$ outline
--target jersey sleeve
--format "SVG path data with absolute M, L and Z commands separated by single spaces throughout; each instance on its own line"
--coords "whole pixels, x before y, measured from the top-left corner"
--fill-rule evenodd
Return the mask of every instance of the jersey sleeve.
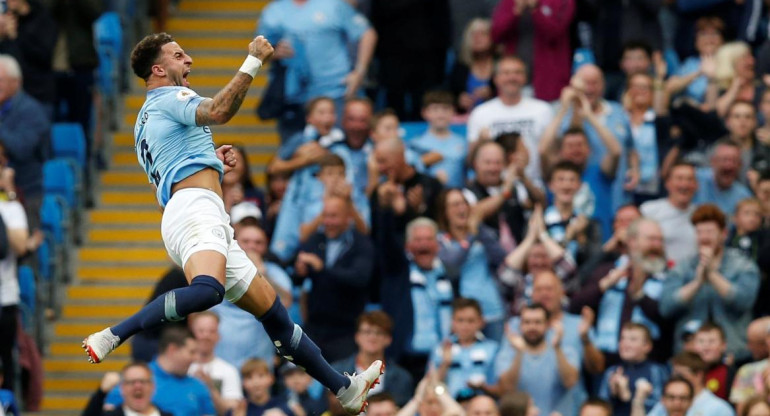
M 346 2 L 340 0 L 338 3 L 336 16 L 341 27 L 350 42 L 357 42 L 370 27 L 370 23 L 365 16 L 358 12 Z
M 192 90 L 185 88 L 181 88 L 172 93 L 168 93 L 164 98 L 164 102 L 161 107 L 171 119 L 184 125 L 192 126 L 196 126 L 196 111 L 198 107 L 206 98 L 200 96 Z

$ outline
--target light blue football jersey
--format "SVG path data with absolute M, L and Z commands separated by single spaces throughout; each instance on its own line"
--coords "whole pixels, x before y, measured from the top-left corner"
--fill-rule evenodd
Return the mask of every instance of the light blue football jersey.
M 205 99 L 188 88 L 176 86 L 155 88 L 147 92 L 146 100 L 138 115 L 134 130 L 135 142 L 135 150 L 140 164 L 148 176 L 149 182 L 157 187 L 156 197 L 161 207 L 165 207 L 171 196 L 172 185 L 203 169 L 210 167 L 218 171 L 221 179 L 224 173 L 223 164 L 216 156 L 211 130 L 208 126 L 197 126 L 195 120 L 196 108 Z

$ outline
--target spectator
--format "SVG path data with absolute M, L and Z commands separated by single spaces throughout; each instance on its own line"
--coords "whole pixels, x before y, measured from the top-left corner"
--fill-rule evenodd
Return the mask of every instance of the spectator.
M 681 376 L 673 376 L 663 385 L 663 395 L 660 402 L 663 408 L 659 412 L 668 416 L 684 416 L 688 415 L 695 395 L 694 388 L 691 382 L 687 379 Z M 632 416 L 642 415 L 645 413 L 632 413 Z
M 477 17 L 470 21 L 463 31 L 462 42 L 457 58 L 451 70 L 448 82 L 450 90 L 456 99 L 457 110 L 460 115 L 467 115 L 478 105 L 494 97 L 494 85 L 492 81 L 494 69 L 494 45 L 491 38 L 491 22 L 487 19 Z
M 552 109 L 543 101 L 523 96 L 523 89 L 527 81 L 526 64 L 518 57 L 510 55 L 503 57 L 497 62 L 493 79 L 497 90 L 497 97 L 480 105 L 473 110 L 468 120 L 468 141 L 474 150 L 474 144 L 481 139 L 493 139 L 504 133 L 516 132 L 520 134 L 530 154 L 530 158 L 525 173 L 536 182 L 540 180 L 539 159 L 537 154 L 538 142 L 544 130 L 553 117 Z
M 219 330 L 219 317 L 215 312 L 205 311 L 193 315 L 188 320 L 188 324 L 197 342 L 197 356 L 188 370 L 188 375 L 195 377 L 204 382 L 211 395 L 214 406 L 219 415 L 235 408 L 237 404 L 243 397 L 241 386 L 241 382 L 238 371 L 235 367 L 214 354 L 215 348 L 220 339 Z
M 466 414 L 468 416 L 500 416 L 500 411 L 496 402 L 492 397 L 484 395 L 478 395 L 469 400 L 467 407 Z
M 649 74 L 652 72 L 653 52 L 652 47 L 648 43 L 638 40 L 630 40 L 623 45 L 620 63 L 620 72 L 616 73 L 614 77 L 609 78 L 605 93 L 605 98 L 612 101 L 623 102 L 624 95 L 630 90 L 628 83 L 632 75 L 639 74 Z
M 485 333 L 491 339 L 497 341 L 502 338 L 505 313 L 503 303 L 497 285 L 497 270 L 504 260 L 505 254 L 492 230 L 480 223 L 480 213 L 471 207 L 459 189 L 448 189 L 439 194 L 438 201 L 439 213 L 438 217 L 440 250 L 439 257 L 446 268 L 448 277 L 458 289 L 460 296 L 477 300 L 481 306 L 483 313 Z
M 407 223 L 420 216 L 435 218 L 436 200 L 442 188 L 441 183 L 436 179 L 418 172 L 412 167 L 406 164 L 404 155 L 405 147 L 402 141 L 396 138 L 379 142 L 374 149 L 380 175 L 387 176 L 387 181 L 379 185 L 371 197 L 370 205 L 372 210 L 372 224 L 373 234 L 378 234 L 378 223 L 386 212 L 394 214 L 394 227 L 388 231 L 401 235 Z
M 291 362 L 286 362 L 280 369 L 281 374 L 288 398 L 289 408 L 295 408 L 295 404 L 299 405 L 306 415 L 322 415 L 328 408 L 328 402 L 324 396 L 316 398 L 311 390 L 314 386 L 320 386 L 320 383 L 310 377 L 305 370 Z
M 427 168 L 427 173 L 439 180 L 445 186 L 457 188 L 462 187 L 465 181 L 465 169 L 464 165 L 467 155 L 467 143 L 466 139 L 452 132 L 449 128 L 449 124 L 454 113 L 453 99 L 450 93 L 442 91 L 432 91 L 425 94 L 423 101 L 422 117 L 428 122 L 428 130 L 422 135 L 409 143 L 409 147 L 422 155 L 422 162 Z
M 396 416 L 398 411 L 398 407 L 394 399 L 390 394 L 382 392 L 373 394 L 368 397 L 367 400 L 369 404 L 366 412 L 368 416 Z M 411 391 L 408 396 L 411 397 Z
M 5 415 L 22 416 L 18 408 L 15 397 L 12 391 L 4 388 L 0 388 L 0 408 Z M 4 381 L 4 374 L 3 365 L 0 361 L 0 385 L 3 385 Z
M 15 184 L 21 198 L 24 202 L 30 229 L 34 230 L 40 227 L 40 209 L 43 194 L 42 165 L 47 158 L 50 134 L 50 123 L 42 107 L 37 101 L 22 90 L 22 80 L 19 65 L 15 59 L 6 55 L 0 55 L 0 135 L 0 141 L 5 149 L 8 165 L 16 171 Z M 10 195 L 16 198 L 15 191 Z
M 243 201 L 253 203 L 258 207 L 261 213 L 266 210 L 264 193 L 253 184 L 248 155 L 244 147 L 238 144 L 232 148 L 236 162 L 234 169 L 225 174 L 223 178 L 223 193 L 227 192 L 225 188 L 238 184 L 241 186 L 243 193 Z
M 735 406 L 738 414 L 743 414 L 746 402 L 755 395 L 760 395 L 765 397 L 770 383 L 767 376 L 769 370 L 767 357 L 758 361 L 748 363 L 740 367 L 737 372 L 730 391 L 729 401 Z M 765 326 L 764 339 L 766 349 L 770 349 L 770 327 Z
M 496 237 L 506 249 L 513 249 L 517 243 L 522 240 L 524 232 L 525 213 L 531 206 L 534 201 L 540 200 L 542 194 L 533 184 L 524 171 L 524 160 L 520 157 L 506 167 L 505 162 L 505 150 L 499 143 L 486 141 L 478 145 L 473 156 L 473 165 L 476 176 L 462 192 L 468 202 L 476 209 L 483 220 L 484 225 L 495 231 Z
M 767 399 L 760 396 L 755 396 L 748 401 L 744 407 L 743 411 L 741 412 L 741 416 L 765 416 L 770 415 L 770 404 Z
M 587 215 L 577 211 L 574 204 L 575 196 L 581 185 L 581 175 L 580 168 L 572 162 L 564 161 L 556 164 L 551 171 L 548 186 L 549 190 L 553 196 L 552 204 L 545 209 L 543 213 L 544 226 L 546 231 L 553 240 L 565 247 L 566 251 L 579 263 L 599 250 L 597 246 L 600 240 L 601 231 L 598 224 L 589 219 Z
M 680 161 L 674 164 L 669 170 L 665 179 L 665 188 L 668 193 L 667 197 L 643 203 L 640 208 L 641 213 L 646 217 L 655 220 L 662 227 L 667 258 L 675 265 L 682 264 L 697 254 L 695 230 L 689 220 L 697 206 L 692 202 L 698 186 L 695 166 L 687 162 Z
M 290 2 L 271 3 L 262 11 L 258 31 L 266 37 L 276 48 L 274 56 L 276 63 L 273 75 L 285 67 L 286 79 L 283 93 L 285 97 L 283 105 L 288 106 L 279 116 L 278 129 L 283 143 L 304 127 L 304 114 L 301 105 L 311 99 L 323 96 L 333 98 L 339 116 L 344 104 L 344 99 L 356 96 L 369 66 L 377 41 L 377 34 L 364 16 L 357 12 L 347 3 L 341 0 L 294 0 Z M 350 54 L 348 43 L 354 44 L 355 54 Z M 313 36 L 306 36 L 308 30 L 314 32 Z
M 561 105 L 555 117 L 544 132 L 538 150 L 541 156 L 541 166 L 544 176 L 549 177 L 555 164 L 560 161 L 568 161 L 578 165 L 585 183 L 577 201 L 581 213 L 596 219 L 601 223 L 605 240 L 610 233 L 610 222 L 614 211 L 613 204 L 597 203 L 595 201 L 611 201 L 613 197 L 612 185 L 615 180 L 622 150 L 613 133 L 603 125 L 601 119 L 589 109 L 590 103 L 587 98 L 577 93 L 575 89 L 569 87 L 564 89 L 560 101 Z M 592 153 L 596 152 L 586 130 L 576 125 L 562 132 L 561 140 L 557 143 L 557 135 L 570 108 L 573 107 L 573 118 L 578 116 L 584 120 L 584 124 L 592 126 L 592 130 L 607 150 L 600 159 L 592 157 Z M 578 114 L 578 103 L 581 109 Z
M 115 372 L 108 372 L 104 374 L 99 388 L 93 393 L 81 416 L 119 416 L 137 414 L 172 416 L 171 412 L 158 409 L 152 402 L 155 391 L 155 385 L 152 371 L 146 364 L 139 362 L 132 362 L 125 366 L 119 374 Z M 120 383 L 120 392 L 125 401 L 120 407 L 105 412 L 102 408 L 107 394 L 114 388 Z
M 750 362 L 759 361 L 768 357 L 768 347 L 765 341 L 766 336 L 770 327 L 770 317 L 766 316 L 760 318 L 754 319 L 747 328 L 747 347 L 751 353 Z
M 531 397 L 526 393 L 518 391 L 505 395 L 500 399 L 499 408 L 499 416 L 539 416 L 539 409 L 535 406 Z
M 70 0 L 54 2 L 50 12 L 55 18 L 58 31 L 58 38 L 54 51 L 52 65 L 55 77 L 57 100 L 54 108 L 56 112 L 54 118 L 56 122 L 75 122 L 82 126 L 86 139 L 86 160 L 90 162 L 99 149 L 94 149 L 93 136 L 91 130 L 91 116 L 94 97 L 94 70 L 99 64 L 93 33 L 93 24 L 103 11 L 103 2 L 96 0 Z M 86 185 L 90 183 L 88 168 L 84 171 Z M 66 114 L 62 112 L 66 108 Z
M 695 45 L 698 55 L 689 57 L 681 64 L 675 74 L 670 77 L 666 84 L 667 91 L 673 95 L 681 92 L 685 98 L 691 101 L 693 106 L 699 107 L 706 101 L 706 94 L 709 78 L 713 78 L 715 66 L 714 55 L 723 43 L 725 25 L 723 20 L 716 16 L 700 17 L 695 24 Z
M 243 382 L 243 388 L 247 401 L 247 408 L 245 414 L 248 416 L 260 416 L 267 413 L 270 409 L 276 409 L 282 411 L 285 416 L 296 416 L 295 410 L 302 410 L 295 405 L 293 410 L 285 400 L 271 395 L 271 390 L 275 382 L 275 378 L 266 362 L 259 359 L 253 358 L 246 361 L 241 368 L 241 375 Z M 226 414 L 229 416 L 235 415 L 235 412 L 230 411 Z
M 505 53 L 518 55 L 526 66 L 532 69 L 532 81 L 535 97 L 548 101 L 554 100 L 558 97 L 560 89 L 568 84 L 571 65 L 571 52 L 569 30 L 576 9 L 575 0 L 544 0 L 540 1 L 520 0 L 502 0 L 497 5 L 492 15 L 492 37 L 494 42 L 503 44 Z
M 426 377 L 419 383 L 412 399 L 398 411 L 397 416 L 461 416 L 466 415 L 465 410 L 448 394 L 446 394 L 446 387 L 442 384 Z
M 370 363 L 378 359 L 385 361 L 385 350 L 392 344 L 393 322 L 385 312 L 379 311 L 365 312 L 358 317 L 355 339 L 358 352 L 333 364 L 334 368 L 341 372 L 353 373 L 361 371 L 361 368 L 367 368 Z M 394 404 L 403 406 L 412 396 L 414 385 L 411 375 L 403 368 L 394 362 L 388 364 L 387 376 L 380 378 L 380 383 L 372 389 L 371 393 L 376 394 L 381 392 L 389 395 L 390 399 Z M 370 405 L 373 403 L 369 398 Z
M 524 306 L 521 312 L 520 328 L 508 337 L 514 353 L 509 367 L 500 366 L 500 357 L 496 368 L 499 378 L 500 389 L 504 393 L 515 389 L 526 392 L 532 397 L 536 406 L 544 414 L 549 414 L 556 409 L 562 399 L 569 397 L 568 390 L 578 382 L 580 361 L 577 352 L 566 348 L 562 349 L 562 330 L 556 330 L 548 342 L 546 338 L 550 315 L 547 309 L 541 303 Z
M 751 191 L 738 180 L 741 170 L 741 151 L 739 145 L 729 139 L 716 142 L 711 157 L 711 168 L 700 168 L 696 174 L 698 182 L 698 190 L 694 198 L 696 204 L 712 203 L 717 205 L 722 212 L 734 212 L 735 207 L 740 200 L 751 197 Z
M 725 125 L 728 131 L 727 138 L 735 142 L 741 150 L 741 170 L 739 179 L 743 183 L 753 188 L 760 172 L 770 166 L 768 160 L 770 156 L 770 146 L 757 138 L 757 122 L 756 109 L 752 103 L 745 101 L 734 101 L 728 109 L 725 118 Z
M 6 3 L 7 10 L 3 17 L 2 32 L 0 36 L 0 53 L 11 55 L 19 62 L 25 84 L 25 91 L 42 105 L 49 120 L 53 121 L 54 104 L 56 97 L 56 86 L 52 66 L 53 53 L 57 40 L 56 22 L 42 2 L 37 0 L 11 0 Z
M 582 404 L 580 409 L 579 416 L 612 416 L 612 408 L 610 404 L 606 401 L 598 398 L 593 398 L 587 400 Z
M 759 101 L 755 83 L 755 61 L 749 46 L 742 42 L 733 42 L 721 46 L 715 53 L 715 68 L 714 75 L 715 83 L 710 84 L 710 88 L 718 90 L 719 97 L 716 101 L 715 107 L 717 114 L 721 117 L 725 117 L 732 103 L 737 100 L 752 102 Z
M 718 397 L 724 400 L 728 399 L 729 388 L 732 384 L 734 373 L 734 368 L 732 364 L 732 357 L 725 356 L 727 345 L 722 328 L 707 321 L 699 328 L 694 337 L 695 351 L 703 361 L 705 365 L 705 370 L 704 379 L 701 384 Z M 699 390 L 696 385 L 696 397 Z
M 767 170 L 760 174 L 757 183 L 755 192 L 758 200 L 760 201 L 762 209 L 762 227 L 765 229 L 770 229 L 770 170 Z
M 578 282 L 574 280 L 576 266 L 573 258 L 565 251 L 563 247 L 553 240 L 546 231 L 541 209 L 538 204 L 530 217 L 526 235 L 519 245 L 505 257 L 506 270 L 499 274 L 501 281 L 512 288 L 513 294 L 510 311 L 517 315 L 521 307 L 531 301 L 534 276 L 547 271 L 555 273 L 566 287 L 577 289 Z
M 603 277 L 598 273 L 572 298 L 571 309 L 575 313 L 586 305 L 597 312 L 596 346 L 607 355 L 607 360 L 610 365 L 618 363 L 620 350 L 621 328 L 631 322 L 642 324 L 651 334 L 651 353 L 652 359 L 662 362 L 670 355 L 669 343 L 665 336 L 668 332 L 665 321 L 658 312 L 661 289 L 663 282 L 661 273 L 665 270 L 666 265 L 661 229 L 654 220 L 642 218 L 633 221 L 626 231 L 627 253 L 616 260 L 613 268 Z
M 272 174 L 268 172 L 266 174 L 267 187 L 265 220 L 265 230 L 268 236 L 272 237 L 273 231 L 275 227 L 278 215 L 282 206 L 283 199 L 291 176 L 287 174 Z
M 266 362 L 272 369 L 275 353 L 275 348 L 259 321 L 255 321 L 253 315 L 247 313 L 229 301 L 224 301 L 210 310 L 219 316 L 221 328 L 228 328 L 219 332 L 220 339 L 213 353 L 237 369 L 249 358 L 259 358 Z M 268 279 L 284 306 L 288 308 L 292 305 L 292 283 L 291 279 L 281 266 L 269 259 L 268 247 L 269 242 L 264 230 L 253 224 L 241 224 L 235 234 L 236 241 L 256 266 L 264 278 Z
M 727 246 L 739 250 L 747 257 L 755 261 L 759 258 L 759 251 L 770 237 L 767 233 L 767 229 L 761 229 L 762 221 L 761 204 L 759 200 L 753 198 L 741 200 L 736 206 L 732 223 L 727 239 Z
M 412 221 L 407 225 L 405 245 L 393 232 L 384 232 L 377 235 L 378 248 L 377 253 L 382 275 L 381 290 L 381 302 L 384 310 L 393 320 L 395 325 L 394 342 L 391 347 L 392 355 L 406 369 L 412 373 L 413 379 L 418 379 L 426 367 L 430 353 L 441 341 L 449 336 L 451 319 L 451 310 L 448 306 L 454 297 L 452 284 L 447 278 L 444 266 L 438 258 L 439 244 L 437 239 L 438 227 L 434 221 L 423 217 Z M 385 211 L 381 218 L 383 230 L 390 230 L 394 229 L 392 212 Z
M 689 352 L 682 352 L 674 357 L 671 362 L 674 377 L 681 377 L 689 381 L 693 388 L 693 399 L 687 415 L 720 416 L 731 416 L 735 414 L 728 402 L 718 397 L 708 388 L 707 373 L 708 364 L 696 354 Z M 648 416 L 657 416 L 666 415 L 665 410 L 665 404 L 666 398 L 664 392 L 664 398 L 648 414 Z
M 159 353 L 156 359 L 149 364 L 156 385 L 156 389 L 152 399 L 160 410 L 170 412 L 177 416 L 188 415 L 212 415 L 216 414 L 209 391 L 201 381 L 187 375 L 190 366 L 194 360 L 197 347 L 197 343 L 191 332 L 187 328 L 169 327 L 163 330 L 159 344 Z M 118 389 L 114 388 L 106 396 L 104 410 L 111 410 L 116 409 L 124 404 L 127 400 Z
M 619 364 L 609 367 L 605 372 L 599 391 L 599 396 L 612 404 L 613 410 L 613 415 L 626 416 L 631 414 L 631 402 L 640 386 L 642 380 L 646 383 L 652 385 L 652 391 L 643 397 L 642 403 L 646 411 L 650 411 L 653 406 L 660 398 L 663 392 L 661 385 L 668 376 L 665 366 L 648 360 L 649 354 L 652 350 L 653 342 L 649 329 L 644 325 L 632 322 L 628 322 L 623 325 L 618 346 Z
M 371 129 L 371 142 L 375 145 L 380 142 L 389 138 L 400 137 L 402 133 L 398 117 L 393 109 L 387 108 L 372 116 Z M 371 151 L 368 155 L 367 166 L 367 178 L 368 182 L 367 189 L 367 196 L 370 196 L 372 192 L 380 182 L 380 175 L 374 154 Z M 405 159 L 407 163 L 421 173 L 425 173 L 425 165 L 422 160 L 420 154 L 410 147 L 406 147 L 405 152 Z M 438 154 L 434 154 L 430 157 L 438 157 Z M 407 139 L 405 136 L 400 138 Z
M 0 226 L 3 230 L 0 252 L 3 256 L 0 260 L 0 322 L 0 339 L 6 340 L 0 344 L 0 363 L 3 369 L 3 380 L 0 388 L 14 392 L 17 380 L 15 376 L 18 359 L 15 352 L 19 318 L 20 290 L 17 269 L 17 259 L 25 255 L 30 249 L 34 250 L 35 246 L 30 246 L 27 218 L 22 205 L 15 199 L 14 184 L 14 169 L 1 165 L 0 170 Z M 0 129 L 7 124 L 2 122 Z
M 446 64 L 446 52 L 450 42 L 450 28 L 449 5 L 447 0 L 436 0 L 418 3 L 407 0 L 381 2 L 373 1 L 371 19 L 380 36 L 380 40 L 377 46 L 376 55 L 379 62 L 379 83 L 385 94 L 387 105 L 395 110 L 402 121 L 414 121 L 419 119 L 420 100 L 425 92 L 443 84 Z
M 346 101 L 342 118 L 342 126 L 345 136 L 345 141 L 335 143 L 330 147 L 330 151 L 341 156 L 345 162 L 347 179 L 360 194 L 364 195 L 369 182 L 367 162 L 372 151 L 369 141 L 371 130 L 373 114 L 373 103 L 367 98 L 351 98 Z
M 296 276 L 301 279 L 309 279 L 312 285 L 307 298 L 307 313 L 305 329 L 321 348 L 328 361 L 332 362 L 347 357 L 355 351 L 354 337 L 356 330 L 355 319 L 364 309 L 366 298 L 361 296 L 361 291 L 368 286 L 371 277 L 373 266 L 370 260 L 374 253 L 370 240 L 358 231 L 350 228 L 351 209 L 348 203 L 338 196 L 331 196 L 324 199 L 321 223 L 324 229 L 315 232 L 301 246 L 294 265 Z
M 477 393 L 490 393 L 494 371 L 493 365 L 498 349 L 498 342 L 493 340 L 487 340 L 481 332 L 484 327 L 481 306 L 477 300 L 460 297 L 454 300 L 452 304 L 452 336 L 434 349 L 430 360 L 431 364 L 437 368 L 437 379 L 447 384 L 449 394 L 455 397 L 462 395 L 468 396 Z
M 758 268 L 749 260 L 734 250 L 723 248 L 726 237 L 726 217 L 715 205 L 706 204 L 695 210 L 691 220 L 696 229 L 699 256 L 679 265 L 668 273 L 663 285 L 660 301 L 660 312 L 663 317 L 675 322 L 675 350 L 680 350 L 680 340 L 684 324 L 692 320 L 703 322 L 710 319 L 724 329 L 728 345 L 727 351 L 740 360 L 748 355 L 745 336 L 747 327 L 751 319 L 751 312 L 759 284 Z

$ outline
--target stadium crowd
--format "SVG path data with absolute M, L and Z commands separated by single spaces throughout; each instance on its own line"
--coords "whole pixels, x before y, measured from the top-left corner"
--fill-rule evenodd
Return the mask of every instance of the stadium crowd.
M 237 148 L 238 166 L 223 178 L 224 197 L 237 240 L 334 367 L 350 374 L 384 358 L 387 370 L 369 398 L 370 416 L 657 415 L 770 415 L 770 123 L 770 3 L 760 0 L 652 0 L 619 2 L 595 0 L 274 0 L 262 11 L 256 29 L 277 48 L 257 114 L 276 121 L 282 144 L 266 168 L 266 188 L 254 186 L 245 148 Z M 0 190 L 0 255 L 0 340 L 14 338 L 19 295 L 15 265 L 39 245 L 40 180 L 50 122 L 68 119 L 82 124 L 88 140 L 88 157 L 97 165 L 101 154 L 90 121 L 95 56 L 84 52 L 102 1 L 51 1 L 48 9 L 37 0 L 7 0 L 8 11 L 0 19 Z M 257 320 L 226 301 L 215 308 L 132 339 L 132 362 L 119 373 L 107 372 L 82 414 L 305 416 L 345 414 L 330 393 L 276 351 Z M 173 267 L 159 282 L 153 297 L 187 284 L 182 271 Z M 13 343 L 1 342 L 5 389 L 14 388 Z M 60 26 L 58 38 L 42 39 L 44 25 Z

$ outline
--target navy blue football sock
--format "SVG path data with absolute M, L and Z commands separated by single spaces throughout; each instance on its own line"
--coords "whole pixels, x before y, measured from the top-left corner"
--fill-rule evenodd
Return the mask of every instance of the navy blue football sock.
M 212 276 L 200 275 L 194 278 L 189 286 L 172 290 L 150 302 L 134 315 L 117 325 L 111 328 L 112 333 L 120 338 L 122 342 L 141 330 L 153 328 L 167 322 L 180 320 L 192 313 L 206 310 L 222 302 L 225 292 L 225 287 Z
M 316 345 L 289 316 L 284 306 L 280 303 L 280 299 L 276 297 L 275 301 L 269 310 L 259 319 L 263 325 L 267 333 L 273 341 L 280 355 L 284 357 L 305 369 L 309 375 L 336 394 L 341 388 L 350 386 L 350 379 L 333 369 L 323 357 L 320 350 Z

